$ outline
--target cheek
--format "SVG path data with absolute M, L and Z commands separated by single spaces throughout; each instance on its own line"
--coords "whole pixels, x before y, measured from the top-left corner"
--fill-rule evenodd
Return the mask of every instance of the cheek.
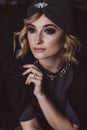
M 56 47 L 54 48 L 58 47 L 57 48 L 62 46 L 63 44 L 61 39 L 57 38 L 56 39 L 54 38 L 55 39 L 51 39 L 49 40 L 48 38 L 48 44 L 49 48 L 50 48 L 54 47 L 52 48 Z
M 64 40 L 64 33 L 62 31 L 61 33 L 57 33 L 57 34 L 52 36 L 48 38 L 48 42 L 53 43 L 53 46 L 54 44 L 58 46 L 59 45 L 63 44 Z
M 28 34 L 27 37 L 29 45 L 32 44 L 34 38 L 31 37 L 33 36 Z
M 60 52 L 63 48 L 63 37 L 58 37 L 60 38 L 56 37 L 57 38 L 53 37 L 55 38 L 51 38 L 48 43 L 47 46 L 48 50 L 53 53 L 53 52 L 56 53 Z

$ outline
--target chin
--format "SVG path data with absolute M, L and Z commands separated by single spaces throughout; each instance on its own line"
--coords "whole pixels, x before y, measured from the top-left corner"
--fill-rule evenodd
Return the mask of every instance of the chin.
M 42 59 L 46 57 L 44 56 L 39 54 L 37 55 L 38 54 L 33 54 L 33 56 L 37 59 Z
M 40 57 L 34 56 L 35 58 L 39 60 L 44 59 L 44 57 Z
M 40 56 L 39 54 L 39 56 L 33 55 L 34 57 L 35 58 L 39 60 L 45 59 L 45 57 L 44 56 Z

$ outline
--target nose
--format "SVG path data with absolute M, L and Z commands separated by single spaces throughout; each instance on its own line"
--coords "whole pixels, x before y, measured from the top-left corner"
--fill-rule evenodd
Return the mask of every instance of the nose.
M 41 33 L 37 33 L 35 40 L 35 44 L 42 44 L 43 42 L 43 37 Z

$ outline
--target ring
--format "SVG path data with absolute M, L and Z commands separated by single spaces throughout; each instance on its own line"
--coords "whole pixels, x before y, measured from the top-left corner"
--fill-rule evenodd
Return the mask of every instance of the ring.
M 35 73 L 34 74 L 34 77 L 36 80 L 38 75 Z

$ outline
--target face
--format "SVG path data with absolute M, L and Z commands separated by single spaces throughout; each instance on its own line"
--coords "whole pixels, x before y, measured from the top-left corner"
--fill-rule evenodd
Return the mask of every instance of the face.
M 44 15 L 41 16 L 41 17 L 32 23 L 28 25 L 28 31 L 27 35 L 30 49 L 35 58 L 39 60 L 48 59 L 55 59 L 57 56 L 58 58 L 61 52 L 63 47 L 63 43 L 64 33 L 62 29 L 57 26 Z

